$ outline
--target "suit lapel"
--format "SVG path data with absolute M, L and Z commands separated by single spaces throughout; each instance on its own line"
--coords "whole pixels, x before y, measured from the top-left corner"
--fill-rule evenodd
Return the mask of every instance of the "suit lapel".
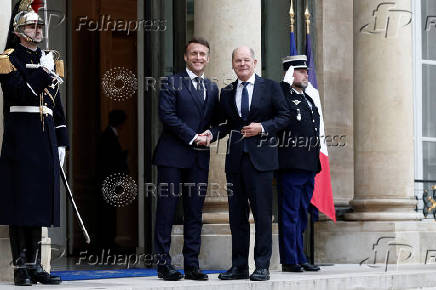
M 250 106 L 250 110 L 249 112 L 248 119 L 250 119 L 256 111 L 256 108 L 259 108 L 262 100 L 262 98 L 264 91 L 264 80 L 258 76 L 256 74 L 252 98 Z
M 205 84 L 206 97 L 204 107 L 204 114 L 206 115 L 207 112 L 210 106 L 210 104 L 212 100 L 211 96 L 213 87 L 212 84 L 212 83 L 209 79 L 205 78 L 204 84 Z
M 230 93 L 231 94 L 230 99 L 231 100 L 230 105 L 232 111 L 236 118 L 240 118 L 238 111 L 238 108 L 236 102 L 236 95 L 238 83 L 238 80 L 236 80 L 236 81 L 232 83 L 232 89 Z
M 182 72 L 183 82 L 184 86 L 185 86 L 190 94 L 193 101 L 199 111 L 199 112 L 202 116 L 203 112 L 203 105 L 200 100 L 198 96 L 198 94 L 187 72 L 185 70 L 183 74 Z

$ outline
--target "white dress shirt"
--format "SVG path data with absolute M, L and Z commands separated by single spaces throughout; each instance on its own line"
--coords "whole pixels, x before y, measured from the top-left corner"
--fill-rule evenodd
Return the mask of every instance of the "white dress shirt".
M 244 86 L 243 85 L 241 80 L 239 79 L 238 78 L 237 88 L 235 98 L 236 103 L 238 111 L 238 113 L 240 117 L 242 116 L 241 111 L 242 91 Z M 253 94 L 255 79 L 255 74 L 253 74 L 247 81 L 248 83 L 246 87 L 248 92 L 249 102 L 249 107 L 250 109 Z
M 192 82 L 195 89 L 197 89 L 198 85 L 197 81 L 195 81 L 195 78 L 198 77 L 197 75 L 192 72 L 192 71 L 187 68 L 186 69 L 186 73 L 187 71 L 189 78 L 190 76 L 191 82 Z M 205 78 L 204 72 L 200 77 L 202 80 L 203 78 L 203 86 L 205 86 L 204 80 Z M 206 88 L 204 87 L 203 96 L 204 101 L 206 98 Z
M 242 81 L 238 78 L 237 88 L 235 97 L 235 101 L 237 106 L 239 116 L 242 117 L 241 110 L 242 92 L 244 85 L 243 87 Z M 253 74 L 247 81 L 248 83 L 246 87 L 248 92 L 249 102 L 249 108 L 251 108 L 251 104 L 253 95 L 255 80 L 255 75 L 253 72 Z M 266 133 L 265 132 L 263 125 L 261 125 L 262 131 L 262 133 Z
M 190 70 L 186 67 L 186 71 L 191 80 L 192 83 L 195 89 L 197 89 L 198 84 L 197 81 L 193 80 L 198 76 L 195 74 Z M 194 138 L 189 142 L 189 145 L 192 145 L 195 140 L 197 139 L 198 135 L 199 134 L 195 134 Z M 206 98 L 206 90 L 204 87 L 203 97 L 204 101 Z M 199 77 L 203 79 L 203 85 L 205 86 L 204 80 L 205 76 L 204 73 Z

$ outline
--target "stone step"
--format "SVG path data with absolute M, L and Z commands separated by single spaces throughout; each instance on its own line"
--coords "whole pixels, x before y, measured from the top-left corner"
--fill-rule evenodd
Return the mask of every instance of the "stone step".
M 185 290 L 198 289 L 219 290 L 242 289 L 240 290 L 271 289 L 277 290 L 284 289 L 313 290 L 328 290 L 369 289 L 373 290 L 384 289 L 432 289 L 436 284 L 436 264 L 422 265 L 401 265 L 397 267 L 390 264 L 386 273 L 384 265 L 367 265 L 343 264 L 345 265 L 324 266 L 320 272 L 286 273 L 275 271 L 271 272 L 271 280 L 264 282 L 252 282 L 248 280 L 228 281 L 219 281 L 216 274 L 209 275 L 210 281 L 193 281 L 185 280 L 173 282 L 163 281 L 155 277 L 146 277 L 79 281 L 65 281 L 55 289 L 112 289 L 123 290 L 146 289 L 164 289 Z M 0 290 L 13 288 L 12 284 L 0 283 Z M 54 289 L 53 286 L 38 285 L 38 289 Z

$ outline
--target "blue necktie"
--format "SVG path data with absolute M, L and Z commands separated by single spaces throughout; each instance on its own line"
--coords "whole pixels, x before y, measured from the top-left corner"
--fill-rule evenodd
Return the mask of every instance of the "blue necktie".
M 243 87 L 242 91 L 241 102 L 241 116 L 244 121 L 246 121 L 248 117 L 249 111 L 249 97 L 247 88 L 248 82 L 242 82 Z
M 242 82 L 243 87 L 242 91 L 241 100 L 241 116 L 244 121 L 246 121 L 248 117 L 249 111 L 249 97 L 247 88 L 248 82 Z M 244 139 L 243 140 L 243 152 L 248 152 L 248 149 L 246 141 L 248 140 Z

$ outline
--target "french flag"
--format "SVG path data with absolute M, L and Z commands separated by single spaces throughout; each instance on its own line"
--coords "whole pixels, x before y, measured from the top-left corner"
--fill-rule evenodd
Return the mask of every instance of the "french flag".
M 305 91 L 313 100 L 319 111 L 320 117 L 320 141 L 321 145 L 320 152 L 321 172 L 316 175 L 313 195 L 311 202 L 316 208 L 335 222 L 336 222 L 336 217 L 331 182 L 330 170 L 328 152 L 326 143 L 323 116 L 316 75 L 312 51 L 311 39 L 310 34 L 306 34 L 306 53 L 308 60 L 308 72 L 309 84 Z

